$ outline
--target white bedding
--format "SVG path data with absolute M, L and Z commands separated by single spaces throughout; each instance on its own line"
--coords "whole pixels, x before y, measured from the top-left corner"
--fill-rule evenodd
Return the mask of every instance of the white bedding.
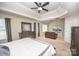
M 30 38 L 24 38 L 24 39 L 17 40 L 12 42 L 6 43 L 2 45 L 5 45 L 9 47 L 10 50 L 10 54 L 11 56 L 51 56 L 51 55 L 55 55 L 56 53 L 53 47 L 52 47 L 52 45 L 49 44 L 44 44 L 37 41 L 36 41 Z M 47 47 L 50 47 L 47 49 Z M 46 49 L 47 49 L 47 50 Z M 46 50 L 46 51 L 45 50 Z M 43 53 L 43 54 L 42 53 Z M 42 54 L 42 55 L 41 55 Z

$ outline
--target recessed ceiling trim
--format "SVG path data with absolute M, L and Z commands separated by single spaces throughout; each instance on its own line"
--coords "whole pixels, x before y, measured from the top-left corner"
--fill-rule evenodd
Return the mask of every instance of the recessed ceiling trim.
M 18 15 L 24 16 L 30 18 L 37 20 L 38 18 L 33 17 L 28 15 L 23 14 L 15 11 L 4 8 L 1 8 L 0 6 L 0 10 L 8 12 L 17 14 Z
M 27 7 L 26 7 L 18 2 L 17 3 L 18 5 L 22 7 L 31 11 L 32 13 L 37 14 L 39 14 L 29 8 Z
M 15 2 L 1 2 L 0 5 L 0 9 L 6 11 L 10 12 L 24 16 L 29 17 L 35 19 L 39 19 L 35 16 L 39 16 L 38 15 L 34 13 L 30 10 L 28 9 L 30 8 L 25 9 L 24 7 L 19 4 Z
M 63 9 L 62 7 L 59 7 L 55 10 L 54 11 L 51 11 L 44 14 L 38 14 L 38 13 L 36 13 L 29 8 L 28 7 L 26 7 L 24 5 L 21 5 L 20 3 L 14 3 L 11 5 L 14 6 L 14 8 L 10 8 L 11 6 L 8 7 L 7 5 L 7 3 L 8 5 L 11 4 L 11 3 L 8 4 L 6 1 L 2 6 L 0 5 L 0 8 L 1 10 L 8 11 L 8 12 L 11 12 L 16 14 L 31 18 L 41 21 L 47 20 L 52 18 L 53 19 L 53 18 L 57 18 L 62 16 L 68 13 L 68 12 L 66 9 Z M 16 6 L 17 10 L 16 9 L 14 9 L 15 7 Z M 22 10 L 18 10 L 18 8 Z M 6 4 L 4 5 L 4 4 Z M 16 4 L 14 5 L 14 4 Z M 27 10 L 27 9 L 29 9 Z M 17 6 L 16 5 L 17 5 Z M 6 6 L 6 7 L 5 6 Z M 23 11 L 24 10 L 24 11 Z M 21 12 L 20 11 L 21 11 Z M 23 11 L 23 12 L 22 11 Z M 27 12 L 26 11 L 27 11 Z M 26 13 L 25 13 L 26 12 Z M 31 13 L 32 12 L 32 13 Z M 29 14 L 30 13 L 30 14 Z
M 67 14 L 69 12 L 67 10 L 60 7 L 54 11 L 52 11 L 46 14 L 43 14 L 41 18 L 38 19 L 41 21 L 43 21 L 53 19 L 61 17 Z

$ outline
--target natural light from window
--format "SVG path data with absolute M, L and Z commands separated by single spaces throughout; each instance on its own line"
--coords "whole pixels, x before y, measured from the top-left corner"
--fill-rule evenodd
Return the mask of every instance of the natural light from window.
M 46 24 L 42 24 L 42 32 L 47 32 L 47 25 Z
M 4 19 L 0 19 L 0 40 L 2 40 L 7 39 L 6 32 L 5 24 L 5 20 Z

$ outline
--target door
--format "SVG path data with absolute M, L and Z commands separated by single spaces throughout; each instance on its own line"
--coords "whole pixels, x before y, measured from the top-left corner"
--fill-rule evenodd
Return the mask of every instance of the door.
M 76 56 L 79 56 L 79 27 L 74 27 L 72 28 L 72 37 L 71 38 L 73 39 L 71 40 L 71 48 L 75 49 L 75 52 L 74 52 L 76 54 Z M 73 51 L 72 52 L 73 52 Z

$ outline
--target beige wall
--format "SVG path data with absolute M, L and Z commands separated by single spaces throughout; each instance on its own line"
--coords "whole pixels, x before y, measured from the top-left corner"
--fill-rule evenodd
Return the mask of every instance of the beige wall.
M 71 14 L 73 15 L 69 15 L 65 17 L 65 34 L 64 32 L 65 37 L 65 41 L 71 43 L 71 28 L 74 27 L 79 27 L 79 15 Z
M 12 40 L 15 40 L 19 39 L 19 32 L 21 32 L 21 22 L 27 22 L 32 23 L 32 32 L 34 28 L 33 27 L 33 23 L 36 22 L 38 23 L 39 22 L 33 19 L 20 16 L 14 14 L 3 12 L 1 10 L 0 14 L 0 17 L 3 18 L 7 17 L 10 18 L 11 18 L 11 28 L 12 36 Z
M 48 23 L 48 31 L 50 32 L 54 31 L 52 29 L 54 25 L 58 25 L 61 26 L 62 30 L 59 34 L 61 38 L 63 36 L 64 38 L 64 25 L 65 19 L 64 18 L 62 19 L 57 19 L 53 20 Z

